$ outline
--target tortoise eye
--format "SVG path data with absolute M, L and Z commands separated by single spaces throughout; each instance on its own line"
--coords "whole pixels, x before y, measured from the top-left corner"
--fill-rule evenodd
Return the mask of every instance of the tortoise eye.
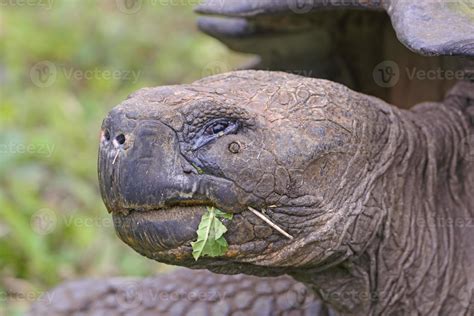
M 234 134 L 238 131 L 240 124 L 236 121 L 225 119 L 220 119 L 209 123 L 208 125 L 204 127 L 201 131 L 194 139 L 194 143 L 192 149 L 195 150 L 211 142 L 216 139 L 228 134 Z
M 206 135 L 213 135 L 218 134 L 225 131 L 229 126 L 229 123 L 227 122 L 215 122 L 215 123 L 207 127 L 204 133 Z

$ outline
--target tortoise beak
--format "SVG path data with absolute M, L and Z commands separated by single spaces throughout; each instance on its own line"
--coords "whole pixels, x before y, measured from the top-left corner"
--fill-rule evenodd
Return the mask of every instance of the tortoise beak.
M 129 210 L 147 211 L 152 210 L 164 209 L 176 206 L 197 206 L 210 205 L 219 207 L 229 212 L 239 212 L 246 209 L 244 204 L 239 202 L 238 198 L 240 190 L 233 183 L 227 180 L 191 171 L 195 168 L 181 155 L 178 138 L 174 130 L 157 120 L 145 120 L 134 126 L 125 117 L 116 115 L 113 111 L 104 122 L 99 152 L 98 167 L 99 183 L 103 200 L 109 212 L 125 212 Z

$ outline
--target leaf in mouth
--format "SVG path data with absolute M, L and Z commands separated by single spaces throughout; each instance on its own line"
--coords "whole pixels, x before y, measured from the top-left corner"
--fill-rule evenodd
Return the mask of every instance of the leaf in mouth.
M 202 256 L 216 257 L 224 254 L 227 250 L 228 246 L 227 242 L 223 236 L 227 229 L 218 218 L 232 219 L 232 214 L 225 213 L 220 210 L 213 207 L 208 207 L 206 213 L 202 217 L 197 232 L 198 237 L 196 241 L 191 243 L 193 251 L 193 256 L 196 261 Z

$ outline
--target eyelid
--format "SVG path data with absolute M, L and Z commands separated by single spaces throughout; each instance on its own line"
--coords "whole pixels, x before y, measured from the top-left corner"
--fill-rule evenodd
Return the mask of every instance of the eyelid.
M 217 118 L 219 119 L 215 119 L 211 120 L 202 127 L 207 128 L 213 125 L 220 123 L 232 124 L 235 120 L 226 118 Z
M 234 133 L 240 128 L 240 124 L 237 120 L 222 119 L 218 119 L 210 122 L 202 127 L 198 134 L 193 138 L 196 139 L 193 146 L 191 150 L 195 150 L 201 147 L 214 140 L 227 134 Z M 205 131 L 214 124 L 221 123 L 219 122 L 224 122 L 228 125 L 225 130 L 213 135 L 205 135 Z
M 211 129 L 213 129 L 216 125 L 220 125 L 219 124 L 224 126 L 224 129 L 226 129 L 231 123 L 227 121 L 215 121 L 210 124 L 206 125 L 204 129 L 204 132 L 206 132 Z

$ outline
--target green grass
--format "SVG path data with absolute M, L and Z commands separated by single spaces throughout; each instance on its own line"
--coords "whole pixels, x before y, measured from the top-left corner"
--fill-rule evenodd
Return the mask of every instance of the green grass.
M 25 1 L 12 1 L 8 7 L 2 4 L 0 14 L 0 289 L 0 314 L 19 315 L 31 301 L 23 296 L 35 296 L 65 280 L 94 276 L 133 275 L 144 276 L 167 270 L 165 266 L 141 257 L 123 244 L 115 235 L 110 219 L 101 201 L 97 183 L 96 166 L 99 131 L 102 119 L 111 108 L 120 102 L 130 93 L 142 87 L 190 82 L 209 72 L 213 65 L 227 65 L 230 70 L 243 59 L 228 52 L 226 48 L 214 40 L 198 33 L 194 26 L 195 17 L 189 6 L 161 7 L 158 1 L 143 1 L 142 9 L 133 14 L 125 14 L 118 9 L 115 1 L 90 1 L 56 0 L 51 2 L 51 8 L 38 5 L 22 6 Z M 48 4 L 48 0 L 43 0 L 36 3 Z M 133 73 L 136 77 L 126 76 Z

